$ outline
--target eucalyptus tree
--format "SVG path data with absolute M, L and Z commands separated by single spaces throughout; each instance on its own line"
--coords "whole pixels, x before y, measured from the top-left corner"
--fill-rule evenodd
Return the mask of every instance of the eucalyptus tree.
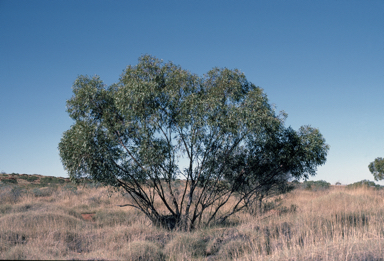
M 328 147 L 318 129 L 303 125 L 298 131 L 284 127 L 285 113 L 276 114 L 262 89 L 249 82 L 241 71 L 215 68 L 200 77 L 170 62 L 166 63 L 152 56 L 143 55 L 136 66 L 128 66 L 121 76 L 119 82 L 110 86 L 105 86 L 99 77 L 78 76 L 73 86 L 73 96 L 67 103 L 67 110 L 74 123 L 64 134 L 59 144 L 60 157 L 65 168 L 73 180 L 87 177 L 121 189 L 130 195 L 129 206 L 139 209 L 156 225 L 174 229 L 190 230 L 198 226 L 223 222 L 230 216 L 244 209 L 257 200 L 263 199 L 272 191 L 284 192 L 290 179 L 306 178 L 310 175 L 315 175 L 317 166 L 325 163 Z
M 368 167 L 370 171 L 373 175 L 375 180 L 378 181 L 384 179 L 384 159 L 380 157 L 379 157 L 374 160 L 374 161 L 370 163 Z

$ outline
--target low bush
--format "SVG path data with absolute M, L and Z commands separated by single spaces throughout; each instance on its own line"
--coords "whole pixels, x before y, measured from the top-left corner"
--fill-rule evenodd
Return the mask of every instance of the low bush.
M 42 177 L 40 180 L 40 184 L 43 185 L 56 184 L 60 184 L 65 183 L 65 180 L 60 178 L 54 177 Z
M 308 190 L 316 191 L 329 189 L 331 184 L 323 180 L 318 180 L 320 181 L 304 181 L 302 184 L 302 188 Z
M 17 186 L 14 186 L 10 187 L 3 187 L 3 188 L 0 192 L 0 202 L 4 204 L 5 203 L 11 203 L 13 204 L 19 201 L 20 198 L 25 191 L 21 188 Z
M 361 188 L 365 187 L 366 188 L 370 187 L 378 189 L 382 188 L 381 187 L 380 185 L 374 183 L 374 182 L 367 180 L 361 180 L 363 181 L 356 182 L 352 184 L 347 185 L 347 188 L 350 189 L 354 189 Z
M 5 184 L 15 184 L 19 183 L 17 181 L 17 179 L 13 178 L 8 178 L 4 179 L 5 178 L 1 179 L 1 182 Z
M 37 178 L 39 177 L 27 175 L 22 175 L 20 176 L 19 177 L 19 178 L 27 181 L 32 182 L 39 179 Z

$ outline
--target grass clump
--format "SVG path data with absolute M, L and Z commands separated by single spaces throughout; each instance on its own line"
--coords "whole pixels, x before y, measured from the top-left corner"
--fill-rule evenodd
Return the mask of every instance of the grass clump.
M 134 261 L 138 260 L 157 261 L 165 260 L 165 258 L 159 246 L 152 242 L 146 241 L 134 241 L 122 247 L 118 253 L 119 256 L 124 260 Z
M 170 260 L 189 260 L 193 258 L 202 257 L 206 257 L 206 248 L 208 239 L 200 237 L 198 233 L 181 233 L 173 238 L 164 248 L 164 252 Z
M 45 187 L 43 188 L 34 188 L 32 191 L 33 195 L 36 197 L 48 197 L 52 195 L 55 190 L 53 187 Z
M 137 217 L 134 213 L 133 215 L 121 210 L 119 211 L 112 211 L 100 210 L 95 213 L 93 220 L 99 224 L 101 226 L 108 226 L 112 227 L 117 226 L 125 226 L 130 225 L 136 221 Z

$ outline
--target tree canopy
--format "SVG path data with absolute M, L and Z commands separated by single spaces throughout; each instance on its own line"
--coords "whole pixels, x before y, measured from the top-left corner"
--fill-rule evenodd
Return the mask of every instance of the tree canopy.
M 374 161 L 370 163 L 368 167 L 370 171 L 373 175 L 375 180 L 378 181 L 382 180 L 384 177 L 384 159 L 380 157 L 379 157 L 374 160 Z
M 139 209 L 155 224 L 170 228 L 192 229 L 198 225 L 208 225 L 213 222 L 223 222 L 230 216 L 248 207 L 257 200 L 261 200 L 273 192 L 285 192 L 289 180 L 304 178 L 315 175 L 317 166 L 325 163 L 329 147 L 318 129 L 305 125 L 297 131 L 284 126 L 285 113 L 276 113 L 262 90 L 247 80 L 244 74 L 237 70 L 215 68 L 200 77 L 170 62 L 166 63 L 152 56 L 143 55 L 136 66 L 128 66 L 121 76 L 119 82 L 106 87 L 99 77 L 78 76 L 73 86 L 73 97 L 67 101 L 67 110 L 74 123 L 63 135 L 59 147 L 62 163 L 72 179 L 88 177 L 105 184 L 120 188 L 130 195 L 130 202 L 126 205 Z M 155 204 L 156 199 L 163 203 L 161 207 Z

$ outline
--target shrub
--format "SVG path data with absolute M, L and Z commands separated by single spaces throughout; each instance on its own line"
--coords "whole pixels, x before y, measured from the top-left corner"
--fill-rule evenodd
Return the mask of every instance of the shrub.
M 329 189 L 330 185 L 331 184 L 323 180 L 318 180 L 320 181 L 304 181 L 302 185 L 302 188 L 305 189 L 315 191 Z
M 13 184 L 17 184 L 17 179 L 13 178 L 8 178 L 4 179 L 1 179 L 1 182 L 4 183 Z
M 3 203 L 16 203 L 24 192 L 25 191 L 21 188 L 17 186 L 13 186 L 15 187 L 9 188 L 9 187 L 5 189 L 0 192 L 0 202 Z
M 26 175 L 22 175 L 18 177 L 21 179 L 23 179 L 27 181 L 32 182 L 38 179 L 38 177 L 34 176 Z
M 350 189 L 354 189 L 366 187 L 366 188 L 371 187 L 378 189 L 382 188 L 381 187 L 380 185 L 374 183 L 374 182 L 367 180 L 361 180 L 363 181 L 356 182 L 352 184 L 347 185 L 347 188 Z
M 40 179 L 40 184 L 44 185 L 53 184 L 61 184 L 66 182 L 64 181 L 66 180 L 55 177 L 44 177 Z

